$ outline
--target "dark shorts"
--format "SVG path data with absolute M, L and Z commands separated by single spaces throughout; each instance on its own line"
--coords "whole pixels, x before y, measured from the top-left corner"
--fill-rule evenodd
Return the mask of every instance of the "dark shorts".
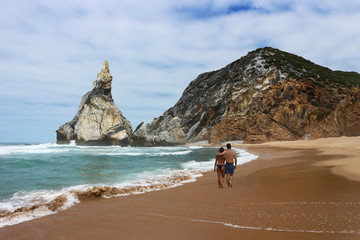
M 234 165 L 232 164 L 226 164 L 225 167 L 225 173 L 228 174 L 233 175 L 234 171 Z

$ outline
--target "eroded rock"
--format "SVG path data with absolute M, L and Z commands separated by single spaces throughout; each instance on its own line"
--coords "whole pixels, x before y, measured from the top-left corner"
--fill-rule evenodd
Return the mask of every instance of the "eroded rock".
M 114 103 L 111 93 L 111 87 L 112 77 L 110 73 L 108 61 L 105 62 L 95 81 L 94 81 L 92 90 L 87 93 L 82 97 L 77 114 L 75 116 L 71 121 L 61 126 L 57 131 L 57 143 L 68 143 L 72 140 L 75 140 L 77 144 L 94 145 L 128 145 L 132 132 L 132 128 L 130 122 L 123 116 L 121 112 Z

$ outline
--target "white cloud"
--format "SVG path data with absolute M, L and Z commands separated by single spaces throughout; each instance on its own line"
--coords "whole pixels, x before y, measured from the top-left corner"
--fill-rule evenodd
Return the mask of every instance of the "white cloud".
M 91 87 L 105 59 L 109 61 L 111 74 L 113 75 L 113 97 L 118 107 L 133 124 L 134 129 L 141 121 L 149 122 L 175 104 L 188 84 L 200 73 L 218 69 L 259 47 L 271 46 L 300 55 L 316 63 L 335 69 L 360 71 L 360 58 L 357 54 L 360 50 L 360 30 L 356 25 L 360 20 L 360 3 L 354 0 L 344 1 L 329 0 L 319 2 L 307 0 L 299 1 L 270 1 L 266 0 L 238 1 L 233 0 L 175 1 L 158 0 L 154 1 L 94 1 L 77 0 L 71 1 L 26 1 L 14 0 L 0 3 L 0 77 L 0 101 L 0 141 L 55 141 L 55 130 L 62 124 L 72 119 L 76 112 L 81 98 Z

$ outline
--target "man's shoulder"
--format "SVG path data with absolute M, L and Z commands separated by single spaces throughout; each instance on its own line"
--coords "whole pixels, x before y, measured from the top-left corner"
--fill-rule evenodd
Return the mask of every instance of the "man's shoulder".
M 226 150 L 228 151 L 228 154 L 235 155 L 236 157 L 236 152 L 234 150 L 230 149 Z

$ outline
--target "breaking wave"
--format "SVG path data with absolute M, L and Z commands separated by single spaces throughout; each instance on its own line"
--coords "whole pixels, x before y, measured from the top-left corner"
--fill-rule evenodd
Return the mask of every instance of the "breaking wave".
M 186 150 L 184 151 L 171 152 L 167 152 L 149 153 L 136 153 L 132 152 L 116 153 L 108 153 L 102 152 L 104 153 L 98 153 L 102 155 L 117 156 L 163 156 L 180 155 L 184 155 L 188 154 L 192 152 L 191 150 Z
M 195 181 L 197 177 L 202 176 L 201 172 L 182 170 L 180 171 L 172 171 L 172 173 L 168 175 L 158 175 L 148 179 L 135 182 L 130 182 L 111 185 L 80 185 L 62 189 L 57 191 L 55 190 L 50 191 L 46 190 L 27 192 L 18 192 L 7 202 L 0 203 L 0 227 L 17 224 L 22 222 L 52 214 L 66 209 L 86 199 L 101 198 L 107 198 L 130 195 L 133 194 L 139 194 L 178 186 L 188 182 L 191 182 Z M 140 175 L 147 174 L 145 172 Z
M 43 144 L 38 144 L 20 145 L 0 146 L 0 155 L 21 154 L 41 154 L 54 153 L 67 152 L 70 150 L 67 148 L 59 148 L 59 145 L 51 143 L 47 143 Z

